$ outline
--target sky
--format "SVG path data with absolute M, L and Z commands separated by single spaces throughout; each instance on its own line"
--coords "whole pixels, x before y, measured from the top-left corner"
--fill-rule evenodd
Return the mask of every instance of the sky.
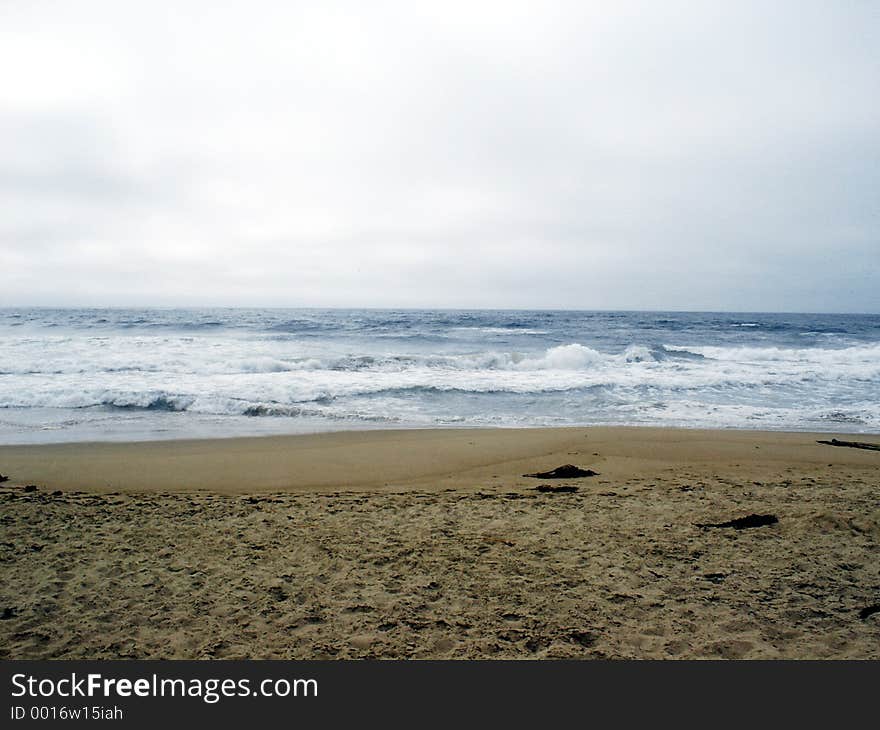
M 296 306 L 880 312 L 880 2 L 845 0 L 782 2 L 552 2 L 451 2 L 163 2 L 0 0 L 0 306 Z

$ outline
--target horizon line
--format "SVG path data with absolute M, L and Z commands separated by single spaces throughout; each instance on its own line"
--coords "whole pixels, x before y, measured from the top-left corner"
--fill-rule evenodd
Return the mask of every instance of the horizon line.
M 51 305 L 47 304 L 13 305 L 1 304 L 0 311 L 24 309 L 47 310 L 198 310 L 202 309 L 225 310 L 304 310 L 327 311 L 402 311 L 421 312 L 430 311 L 485 312 L 503 311 L 512 312 L 570 312 L 593 313 L 662 313 L 685 314 L 779 314 L 825 315 L 880 316 L 880 311 L 854 311 L 850 310 L 822 311 L 814 311 L 790 309 L 779 310 L 735 309 L 685 309 L 671 308 L 667 309 L 621 308 L 516 307 L 379 306 L 305 305 L 243 305 L 209 304 L 190 305 L 170 304 L 144 305 L 133 304 L 117 305 Z

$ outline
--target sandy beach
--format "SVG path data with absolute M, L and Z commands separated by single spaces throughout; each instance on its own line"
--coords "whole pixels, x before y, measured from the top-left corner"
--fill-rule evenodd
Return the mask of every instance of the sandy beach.
M 0 658 L 880 658 L 880 579 L 880 452 L 818 444 L 822 434 L 646 428 L 568 428 L 564 429 L 361 431 L 302 436 L 165 442 L 0 446 L 0 472 L 10 478 L 0 485 Z M 586 478 L 543 480 L 522 476 L 570 463 L 599 473 Z M 778 520 L 756 528 L 708 527 L 754 514 Z M 833 435 L 837 439 L 880 443 L 880 437 Z M 539 484 L 575 491 L 537 491 Z

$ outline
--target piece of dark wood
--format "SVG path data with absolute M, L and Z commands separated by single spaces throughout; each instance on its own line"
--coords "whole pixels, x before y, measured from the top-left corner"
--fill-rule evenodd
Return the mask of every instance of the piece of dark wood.
M 880 444 L 876 444 L 864 442 L 845 441 L 843 440 L 832 439 L 830 440 L 818 440 L 817 443 L 825 445 L 871 450 L 875 450 L 880 451 Z
M 761 515 L 755 514 L 751 514 L 747 516 L 720 523 L 709 523 L 697 524 L 696 526 L 702 528 L 732 528 L 738 530 L 761 527 L 778 523 L 778 519 L 775 515 L 769 514 Z
M 579 488 L 577 486 L 567 485 L 545 485 L 543 484 L 536 487 L 535 490 L 543 493 L 570 493 L 577 492 Z
M 565 479 L 589 477 L 598 475 L 598 473 L 589 469 L 585 470 L 571 464 L 567 464 L 547 472 L 541 472 L 522 475 L 526 477 L 544 479 Z

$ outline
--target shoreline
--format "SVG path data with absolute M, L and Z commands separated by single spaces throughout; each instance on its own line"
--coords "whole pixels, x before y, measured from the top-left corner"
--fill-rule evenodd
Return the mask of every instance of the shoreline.
M 364 430 L 273 436 L 121 442 L 94 442 L 0 446 L 0 472 L 9 477 L 9 485 L 33 484 L 41 488 L 98 492 L 216 492 L 220 493 L 350 491 L 375 492 L 413 488 L 431 489 L 524 486 L 531 482 L 521 475 L 571 463 L 600 472 L 599 482 L 640 477 L 685 466 L 710 466 L 718 475 L 747 471 L 756 478 L 778 477 L 793 466 L 819 471 L 837 467 L 870 468 L 879 462 L 876 453 L 817 444 L 818 439 L 880 440 L 872 435 L 813 432 L 686 429 L 642 426 L 594 427 Z

